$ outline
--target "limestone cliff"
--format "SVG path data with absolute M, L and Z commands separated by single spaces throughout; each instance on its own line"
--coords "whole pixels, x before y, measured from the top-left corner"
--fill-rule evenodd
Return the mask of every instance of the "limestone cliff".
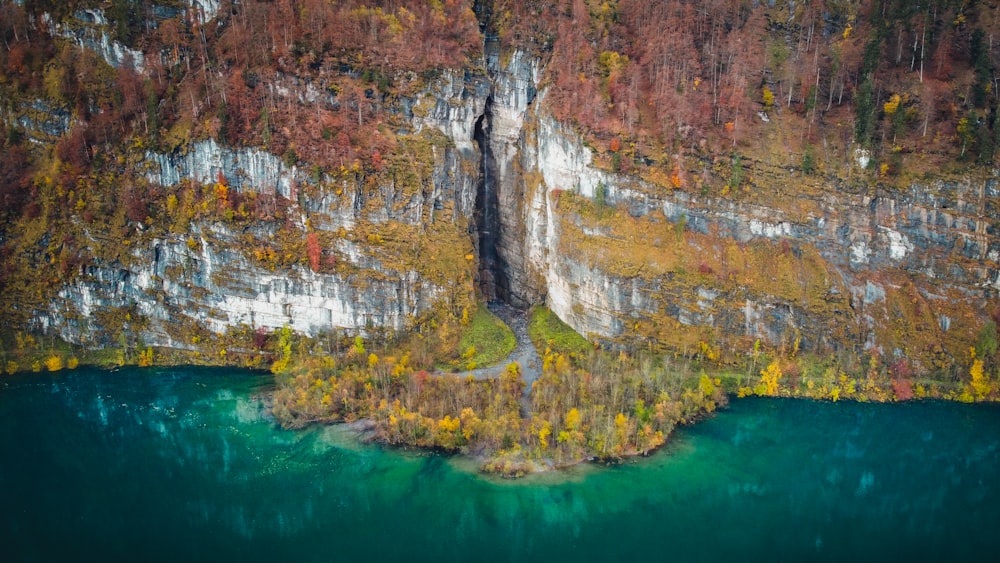
M 472 142 L 472 128 L 484 108 L 486 88 L 480 78 L 449 74 L 413 102 L 431 107 L 422 117 L 413 117 L 409 136 L 425 150 L 420 153 L 422 177 L 415 178 L 412 185 L 363 185 L 352 177 L 308 178 L 296 165 L 286 166 L 279 157 L 256 148 L 228 148 L 211 139 L 194 143 L 184 152 L 169 155 L 146 150 L 138 167 L 152 183 L 171 189 L 184 182 L 210 185 L 221 180 L 239 194 L 265 194 L 290 203 L 284 225 L 268 221 L 232 226 L 225 221 L 193 221 L 184 232 L 147 237 L 128 251 L 126 260 L 91 263 L 73 282 L 60 290 L 57 299 L 35 315 L 32 323 L 71 342 L 94 346 L 113 345 L 109 336 L 120 328 L 102 323 L 100 312 L 128 310 L 133 333 L 144 344 L 174 348 L 196 348 L 189 339 L 193 326 L 219 334 L 238 327 L 271 330 L 285 326 L 313 336 L 343 329 L 356 334 L 373 329 L 404 330 L 438 303 L 470 296 L 473 273 L 465 257 L 473 249 L 468 227 L 472 218 L 479 154 Z M 252 255 L 253 244 L 273 241 L 288 224 L 304 238 L 310 230 L 334 237 L 325 254 L 337 265 L 316 270 L 301 262 L 275 268 Z M 429 257 L 422 246 L 437 237 L 446 248 Z M 446 260 L 459 261 L 458 266 L 438 264 Z
M 337 331 L 405 330 L 436 309 L 462 310 L 476 293 L 521 307 L 543 303 L 586 337 L 616 346 L 686 353 L 715 349 L 734 357 L 753 353 L 758 340 L 769 347 L 909 358 L 920 371 L 946 367 L 965 352 L 982 322 L 998 304 L 1000 248 L 997 219 L 1000 194 L 995 171 L 916 180 L 904 189 L 882 186 L 870 176 L 808 175 L 764 162 L 696 163 L 678 158 L 677 170 L 718 175 L 718 167 L 755 174 L 755 193 L 723 193 L 666 180 L 673 162 L 653 163 L 636 174 L 621 173 L 572 126 L 554 119 L 546 104 L 545 67 L 538 54 L 519 49 L 504 54 L 487 33 L 483 58 L 470 68 L 428 71 L 418 90 L 382 100 L 393 120 L 380 129 L 393 137 L 393 153 L 359 157 L 336 170 L 320 168 L 290 149 L 278 155 L 252 143 L 230 147 L 219 134 L 151 148 L 138 143 L 120 157 L 127 175 L 189 211 L 182 221 L 171 210 L 160 225 L 140 225 L 124 240 L 98 224 L 77 222 L 95 255 L 73 271 L 44 304 L 16 304 L 31 328 L 91 347 L 111 346 L 122 333 L 147 345 L 197 349 L 198 337 L 237 329 L 270 330 L 286 326 L 311 335 Z M 101 55 L 110 65 L 143 68 L 144 54 L 108 39 L 101 10 L 82 10 L 68 23 L 52 24 L 51 31 Z M 329 77 L 320 73 L 315 80 L 284 75 L 266 95 L 320 111 L 349 103 Z M 7 115 L 38 144 L 66 135 L 73 123 L 66 110 L 48 116 Z M 200 23 L 216 17 L 218 2 L 187 2 Z M 209 195 L 186 204 L 176 199 L 192 191 Z M 236 200 L 255 203 L 252 212 L 236 206 Z M 45 113 L 45 100 L 24 106 Z M 371 88 L 356 99 L 377 99 Z
M 998 305 L 1000 245 L 996 222 L 1000 193 L 994 175 L 920 181 L 903 190 L 854 185 L 834 177 L 818 178 L 755 163 L 764 197 L 712 197 L 635 176 L 617 174 L 598 164 L 580 136 L 547 115 L 543 93 L 537 96 L 539 63 L 516 53 L 504 66 L 491 59 L 490 67 L 495 86 L 491 102 L 490 170 L 499 198 L 499 294 L 517 304 L 543 302 L 583 335 L 616 345 L 695 352 L 703 344 L 737 355 L 751 355 L 756 339 L 771 346 L 853 354 L 873 352 L 886 358 L 908 357 L 920 371 L 942 367 L 965 354 L 987 312 Z

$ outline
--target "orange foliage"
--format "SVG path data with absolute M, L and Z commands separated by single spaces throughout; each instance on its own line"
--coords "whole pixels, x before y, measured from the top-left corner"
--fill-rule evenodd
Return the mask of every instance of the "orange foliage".
M 670 179 L 671 184 L 676 190 L 682 187 L 683 183 L 682 179 L 680 175 L 680 169 L 679 165 L 675 165 L 671 174 Z
M 217 203 L 220 208 L 228 208 L 229 204 L 229 190 L 227 185 L 222 183 L 216 183 L 214 186 L 214 193 Z
M 310 264 L 310 268 L 315 272 L 318 272 L 320 267 L 320 260 L 322 251 L 318 236 L 315 232 L 312 232 L 307 235 L 307 253 Z

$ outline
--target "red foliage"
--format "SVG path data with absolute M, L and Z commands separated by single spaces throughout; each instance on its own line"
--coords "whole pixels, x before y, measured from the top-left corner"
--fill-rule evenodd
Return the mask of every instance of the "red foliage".
M 138 112 L 143 108 L 145 102 L 143 85 L 140 77 L 131 67 L 123 66 L 117 69 L 115 79 L 115 91 L 121 95 L 121 103 L 119 110 L 123 118 L 132 116 Z
M 253 343 L 254 347 L 258 350 L 263 350 L 266 346 L 269 333 L 266 327 L 258 327 L 255 331 L 253 335 Z
M 894 378 L 892 384 L 896 398 L 901 401 L 910 400 L 914 398 L 912 383 L 910 379 Z
M 80 268 L 80 265 L 84 262 L 78 251 L 74 250 L 66 250 L 60 254 L 58 266 L 60 274 L 65 276 Z
M 911 400 L 913 397 L 912 370 L 908 362 L 905 358 L 898 358 L 889 367 L 889 372 L 892 377 L 892 384 L 897 400 Z
M 748 134 L 752 107 L 748 93 L 759 79 L 762 54 L 760 36 L 767 32 L 763 8 L 751 9 L 736 0 L 658 2 L 619 0 L 610 15 L 606 9 L 591 11 L 589 3 L 575 1 L 566 9 L 547 13 L 537 5 L 524 10 L 517 17 L 537 21 L 537 13 L 545 14 L 550 32 L 556 30 L 551 63 L 548 67 L 553 77 L 550 99 L 555 114 L 595 132 L 693 141 L 711 134 L 713 129 L 727 122 L 733 123 L 726 137 L 730 144 Z
M 89 161 L 89 151 L 87 146 L 86 131 L 81 127 L 76 127 L 70 134 L 60 139 L 56 147 L 56 153 L 60 160 L 70 165 L 79 170 L 84 168 Z
M 414 374 L 413 379 L 417 386 L 418 392 L 423 389 L 423 387 L 431 376 L 424 370 L 420 370 Z
M 127 218 L 134 222 L 144 222 L 148 217 L 148 202 L 145 194 L 142 189 L 136 187 L 131 184 L 127 184 L 123 191 L 123 196 Z
M 20 43 L 15 43 L 10 50 L 7 57 L 7 71 L 14 75 L 18 75 L 24 71 L 24 57 L 26 49 L 26 46 Z
M 899 358 L 890 365 L 889 370 L 892 376 L 896 379 L 909 379 L 912 375 L 912 370 L 907 360 L 903 358 Z
M 788 381 L 792 389 L 797 389 L 801 378 L 801 368 L 797 362 L 791 361 L 782 364 L 781 368 L 784 376 Z
M 143 76 L 124 66 L 110 74 L 94 52 L 55 42 L 33 28 L 43 10 L 57 18 L 68 17 L 76 3 L 0 3 L 0 31 L 7 49 L 0 49 L 0 66 L 13 92 L 48 98 L 74 112 L 74 131 L 56 147 L 60 159 L 83 172 L 103 144 L 116 144 L 134 134 L 148 135 L 157 150 L 170 150 L 167 131 L 192 129 L 191 138 L 220 135 L 231 145 L 260 146 L 277 155 L 293 147 L 298 158 L 331 173 L 356 162 L 365 172 L 380 171 L 395 153 L 379 130 L 394 120 L 395 100 L 410 96 L 442 68 L 472 67 L 481 64 L 483 41 L 469 0 L 402 0 L 372 2 L 365 0 L 247 0 L 225 3 L 213 25 L 197 26 L 183 16 L 160 21 L 156 30 L 143 33 L 138 44 L 147 54 Z M 817 0 L 794 3 L 794 28 L 771 23 L 781 21 L 781 9 L 746 0 L 596 1 L 494 0 L 494 28 L 505 48 L 526 48 L 545 59 L 546 104 L 557 118 L 571 122 L 615 153 L 614 169 L 624 171 L 659 154 L 665 170 L 690 147 L 729 152 L 752 136 L 761 122 L 754 114 L 763 84 L 775 93 L 774 115 L 805 110 L 810 94 L 817 107 L 850 104 L 865 45 L 870 41 L 873 1 L 853 2 L 851 33 L 846 33 L 844 10 Z M 953 122 L 921 135 L 928 139 L 945 130 L 950 136 L 957 113 L 955 84 L 933 80 L 934 76 L 961 81 L 970 68 L 964 54 L 975 15 L 970 9 L 966 26 L 941 26 L 930 21 L 951 22 L 954 7 L 933 16 L 916 9 L 912 21 L 892 23 L 907 33 L 889 34 L 878 70 L 879 92 L 911 91 L 913 107 L 935 122 Z M 935 39 L 919 49 L 920 86 L 914 84 L 916 31 Z M 685 183 L 680 169 L 675 167 L 669 182 L 678 189 Z M 824 109 L 814 109 L 810 118 L 822 127 Z M 907 67 L 912 88 L 900 86 Z M 303 84 L 310 86 L 309 96 L 301 97 Z M 5 184 L 0 197 L 11 199 Z M 787 51 L 779 63 L 773 53 Z M 46 73 L 49 65 L 64 72 Z
M 315 272 L 318 272 L 320 267 L 320 262 L 322 251 L 321 245 L 319 241 L 318 236 L 315 232 L 312 232 L 307 235 L 307 253 L 309 260 L 311 269 Z

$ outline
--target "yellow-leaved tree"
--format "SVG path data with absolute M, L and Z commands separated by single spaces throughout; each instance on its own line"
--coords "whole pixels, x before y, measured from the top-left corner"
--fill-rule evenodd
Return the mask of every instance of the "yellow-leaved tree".
M 754 393 L 761 396 L 773 396 L 777 395 L 779 388 L 779 381 L 783 374 L 777 360 L 770 363 L 767 367 L 760 372 L 761 377 L 760 381 L 754 388 Z
M 984 370 L 984 364 L 983 360 L 978 358 L 973 361 L 970 371 L 971 380 L 970 384 L 972 394 L 976 401 L 982 401 L 991 393 L 991 383 Z
M 580 414 L 577 408 L 573 407 L 568 411 L 564 418 L 564 430 L 560 431 L 557 437 L 557 442 L 561 444 L 568 443 L 573 443 L 577 437 L 579 424 L 580 424 Z
M 892 116 L 898 109 L 901 102 L 901 98 L 899 94 L 893 94 L 888 101 L 884 103 L 883 107 L 885 114 Z
M 548 439 L 551 433 L 551 426 L 549 422 L 545 421 L 542 426 L 538 433 L 538 437 L 540 448 L 545 451 L 549 445 Z
M 45 365 L 46 369 L 50 372 L 54 372 L 62 370 L 64 367 L 64 362 L 61 356 L 54 354 L 45 360 Z
M 762 96 L 765 108 L 770 109 L 774 104 L 775 98 L 773 93 L 768 86 L 764 86 L 762 90 Z

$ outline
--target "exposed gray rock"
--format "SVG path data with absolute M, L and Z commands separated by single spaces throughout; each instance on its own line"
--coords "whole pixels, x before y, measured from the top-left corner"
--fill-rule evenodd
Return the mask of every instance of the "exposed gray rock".
M 561 318 L 585 336 L 618 343 L 641 320 L 668 319 L 678 325 L 782 344 L 797 334 L 804 346 L 881 348 L 874 328 L 886 314 L 891 288 L 872 278 L 879 272 L 895 272 L 921 279 L 928 300 L 953 289 L 962 292 L 969 311 L 980 316 L 1000 291 L 1000 187 L 996 181 L 929 181 L 900 192 L 828 190 L 801 216 L 772 205 L 663 189 L 637 178 L 600 169 L 580 135 L 545 112 L 541 63 L 521 51 L 503 61 L 496 52 L 487 52 L 486 74 L 445 72 L 424 92 L 400 103 L 399 114 L 409 117 L 412 130 L 439 129 L 450 141 L 448 148 L 435 147 L 431 186 L 364 217 L 357 215 L 363 193 L 347 184 L 338 196 L 328 190 L 296 202 L 323 229 L 352 228 L 358 219 L 425 224 L 450 204 L 456 223 L 472 222 L 481 170 L 498 213 L 489 223 L 495 230 L 496 263 L 486 268 L 498 297 L 517 306 L 545 302 Z M 339 248 L 357 266 L 383 275 L 360 287 L 355 280 L 298 269 L 274 273 L 257 268 L 227 248 L 237 236 L 213 225 L 200 225 L 204 238 L 195 252 L 178 240 L 156 240 L 151 247 L 134 250 L 145 265 L 127 270 L 100 264 L 62 294 L 38 324 L 52 327 L 72 341 L 87 341 L 86 321 L 97 308 L 134 305 L 152 321 L 147 341 L 181 348 L 165 328 L 181 314 L 218 331 L 240 324 L 269 327 L 289 326 L 310 334 L 337 327 L 358 331 L 371 327 L 405 328 L 407 318 L 429 308 L 444 290 L 412 273 L 397 274 L 381 271 L 355 248 Z M 685 294 L 675 291 L 671 277 L 622 276 L 593 267 L 583 258 L 561 253 L 563 217 L 557 204 L 559 191 L 593 199 L 600 191 L 603 201 L 638 219 L 655 215 L 685 229 L 743 243 L 757 240 L 788 241 L 791 253 L 814 247 L 831 267 L 831 280 L 825 280 L 829 310 L 819 314 L 802 301 L 781 298 L 764 290 L 736 289 L 723 294 L 708 283 Z M 257 148 L 232 148 L 208 139 L 193 143 L 184 154 L 146 153 L 148 180 L 169 187 L 185 179 L 207 184 L 223 174 L 234 188 L 292 197 L 294 185 L 309 182 L 295 166 L 286 167 L 279 157 Z M 275 93 L 300 102 L 336 104 L 329 94 L 304 83 L 286 79 Z M 948 332 L 956 321 L 943 314 L 926 329 Z M 218 2 L 190 1 L 206 17 L 214 17 Z M 833 330 L 846 326 L 856 342 L 835 341 Z M 63 130 L 60 122 L 30 124 L 35 130 Z M 592 227 L 586 237 L 609 236 Z M 226 280 L 216 275 L 225 263 Z M 98 26 L 99 11 L 89 11 Z M 184 274 L 172 279 L 166 269 Z M 106 58 L 125 57 L 108 51 Z
M 287 168 L 278 156 L 256 148 L 243 148 L 235 149 L 219 145 L 214 138 L 193 143 L 187 152 L 179 154 L 163 154 L 150 151 L 145 154 L 148 162 L 147 180 L 165 186 L 174 186 L 185 178 L 202 185 L 216 182 L 220 172 L 234 189 L 276 194 L 290 199 L 292 183 L 306 179 L 294 166 Z

